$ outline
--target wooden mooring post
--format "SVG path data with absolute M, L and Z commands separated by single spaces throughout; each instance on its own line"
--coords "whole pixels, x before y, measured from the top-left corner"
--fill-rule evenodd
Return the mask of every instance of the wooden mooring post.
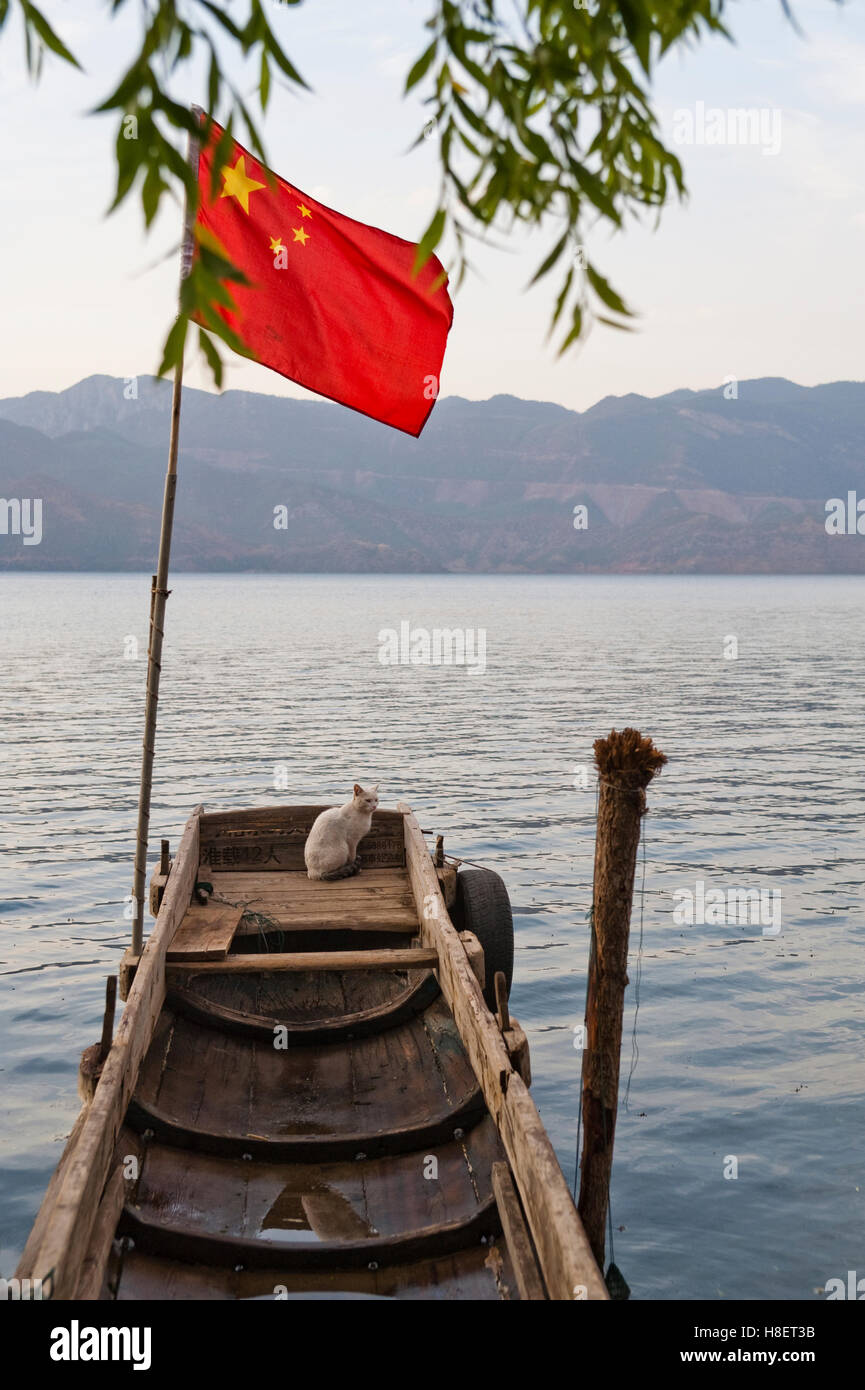
M 112 1044 L 118 980 L 117 976 L 112 975 L 106 979 L 106 998 L 100 1042 L 92 1045 L 83 1051 L 79 1065 L 78 1088 L 81 1099 L 87 1105 L 92 1099 Z
M 589 964 L 581 1098 L 583 1132 L 579 1213 L 599 1268 L 604 1269 L 605 1236 L 616 1117 L 631 908 L 641 820 L 646 808 L 645 788 L 668 759 L 651 741 L 634 729 L 623 729 L 593 743 L 599 778 L 597 834 L 595 851 L 591 951 Z

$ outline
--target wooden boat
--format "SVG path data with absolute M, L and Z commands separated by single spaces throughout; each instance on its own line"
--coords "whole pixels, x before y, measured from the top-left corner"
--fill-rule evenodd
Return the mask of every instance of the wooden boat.
M 362 873 L 340 883 L 311 882 L 304 873 L 303 844 L 320 806 L 192 814 L 173 862 L 150 885 L 156 923 L 140 957 L 126 956 L 119 975 L 126 1008 L 106 1056 L 91 1057 L 89 1095 L 46 1193 L 16 1276 L 41 1280 L 42 1298 L 139 1300 L 361 1297 L 489 1299 L 606 1299 L 607 1292 L 555 1155 L 528 1089 L 528 1049 L 509 1011 L 504 971 L 487 978 L 501 944 L 489 911 L 466 911 L 465 877 L 429 851 L 410 807 L 378 812 L 360 851 Z

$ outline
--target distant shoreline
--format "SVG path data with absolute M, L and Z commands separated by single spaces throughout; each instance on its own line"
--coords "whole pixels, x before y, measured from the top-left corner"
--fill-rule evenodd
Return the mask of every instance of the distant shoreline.
M 738 381 L 735 391 L 677 391 L 658 398 L 610 397 L 584 413 L 501 395 L 480 403 L 444 397 L 418 441 L 332 405 L 232 391 L 219 396 L 185 390 L 171 573 L 603 575 L 865 574 L 865 512 L 865 383 L 832 383 L 807 389 L 780 378 Z M 156 565 L 171 392 L 148 378 L 92 377 L 63 391 L 0 401 L 0 571 L 138 573 Z
M 172 579 L 183 577 L 233 579 L 289 578 L 414 579 L 420 578 L 459 579 L 491 578 L 504 581 L 534 579 L 589 579 L 608 578 L 648 580 L 670 578 L 707 579 L 865 579 L 865 574 L 857 571 L 810 572 L 806 571 L 649 571 L 522 572 L 478 571 L 341 571 L 207 570 L 179 569 L 172 570 Z M 83 570 L 24 569 L 0 566 L 0 577 L 114 577 L 150 579 L 150 570 Z

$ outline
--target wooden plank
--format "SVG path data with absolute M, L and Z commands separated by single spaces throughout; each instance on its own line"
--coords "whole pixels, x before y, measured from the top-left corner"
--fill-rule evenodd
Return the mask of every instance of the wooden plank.
M 442 1102 L 432 1111 L 426 1089 L 427 1076 L 422 1092 L 413 1098 L 413 1118 L 409 1121 L 404 1110 L 400 1117 L 404 1124 L 388 1127 L 371 1121 L 362 1111 L 363 1128 L 336 1130 L 325 1115 L 322 1133 L 308 1132 L 284 1135 L 284 1115 L 280 1133 L 270 1137 L 247 1129 L 248 1121 L 243 1121 L 235 1111 L 236 1129 L 227 1132 L 222 1111 L 217 1116 L 218 1127 L 205 1128 L 202 1120 L 181 1123 L 173 1115 L 135 1097 L 128 1109 L 129 1125 L 142 1135 L 148 1129 L 159 1143 L 237 1159 L 248 1153 L 255 1162 L 321 1164 L 356 1159 L 361 1152 L 370 1160 L 408 1153 L 428 1154 L 431 1147 L 451 1141 L 456 1129 L 469 1130 L 487 1114 L 484 1098 L 477 1088 L 459 1103 Z M 340 1111 L 337 1100 L 336 1117 L 345 1125 L 352 1112 Z M 283 1112 L 289 1104 L 283 1099 Z
M 491 1176 L 492 1186 L 521 1298 L 525 1301 L 542 1301 L 547 1298 L 517 1194 L 507 1164 L 501 1161 L 492 1163 Z
M 336 803 L 315 803 L 317 804 L 260 806 L 250 808 L 209 811 L 202 814 L 201 821 L 202 838 L 207 840 L 213 832 L 249 829 L 262 826 L 285 831 L 295 829 L 306 833 L 319 814 Z M 403 832 L 403 820 L 401 811 L 381 808 L 373 814 L 373 830 L 380 828 L 389 834 L 401 839 Z
M 223 960 L 188 963 L 169 961 L 168 968 L 172 973 L 189 970 L 195 973 L 222 973 L 226 974 L 313 971 L 401 970 L 426 969 L 437 966 L 438 958 L 435 948 L 408 948 L 372 950 L 278 953 L 270 952 L 248 955 L 231 955 Z
M 384 892 L 388 896 L 414 901 L 407 874 L 403 865 L 389 868 L 363 870 L 358 876 L 335 881 L 309 880 L 305 870 L 261 874 L 245 871 L 218 870 L 209 879 L 219 897 L 239 900 L 245 896 L 271 895 L 289 900 L 301 892 L 314 896 L 322 895 L 338 899 L 366 894 L 372 889 Z
M 98 1085 L 72 1153 L 51 1215 L 27 1277 L 41 1277 L 44 1297 L 67 1299 L 73 1298 L 89 1244 L 99 1201 L 105 1185 L 119 1131 L 165 995 L 165 957 L 169 941 L 188 907 L 199 859 L 199 806 L 187 822 L 156 924 L 143 951 L 126 1006 Z
M 124 1233 L 132 1236 L 137 1250 L 184 1261 L 247 1270 L 272 1268 L 275 1263 L 282 1270 L 301 1270 L 305 1278 L 310 1271 L 325 1269 L 329 1273 L 359 1267 L 403 1265 L 426 1256 L 461 1252 L 468 1246 L 477 1245 L 498 1233 L 498 1215 L 494 1200 L 490 1196 L 463 1220 L 441 1223 L 419 1231 L 400 1232 L 392 1235 L 316 1241 L 291 1241 L 282 1243 L 276 1253 L 271 1242 L 223 1234 L 212 1234 L 167 1223 L 163 1219 L 145 1219 L 132 1207 L 126 1207 L 121 1226 Z
M 479 1242 L 450 1255 L 370 1270 L 366 1267 L 341 1272 L 336 1280 L 332 1269 L 290 1271 L 279 1266 L 279 1248 L 274 1248 L 273 1267 L 267 1270 L 236 1270 L 186 1263 L 133 1250 L 124 1257 L 117 1300 L 139 1304 L 154 1300 L 272 1300 L 275 1285 L 285 1286 L 289 1298 L 300 1301 L 312 1297 L 333 1298 L 335 1284 L 344 1297 L 359 1296 L 395 1299 L 445 1300 L 451 1302 L 499 1301 L 503 1296 L 491 1263 L 494 1251 Z M 136 1317 L 134 1308 L 122 1319 L 128 1323 Z M 187 1320 L 195 1316 L 194 1309 L 188 1309 Z
M 192 903 L 179 925 L 168 948 L 166 958 L 168 962 L 218 960 L 226 957 L 244 909 L 218 904 L 203 907 Z
M 258 914 L 264 921 L 258 924 L 248 919 L 240 925 L 239 934 L 248 934 L 259 926 L 266 930 L 269 922 L 276 928 L 293 931 L 328 930 L 400 932 L 414 934 L 417 927 L 417 915 L 408 878 L 403 869 L 364 871 L 354 878 L 332 882 L 314 881 L 297 872 L 267 873 L 216 873 L 211 876 L 215 901 L 244 907 L 247 914 Z
M 359 1296 L 396 1299 L 446 1300 L 452 1302 L 498 1301 L 503 1297 L 490 1261 L 494 1252 L 479 1242 L 452 1254 L 373 1270 L 367 1268 L 342 1271 L 336 1281 L 333 1270 L 285 1270 L 279 1264 L 279 1248 L 275 1248 L 272 1269 L 244 1271 L 185 1263 L 132 1250 L 124 1259 L 118 1292 L 118 1301 L 139 1303 L 155 1300 L 272 1300 L 275 1285 L 285 1286 L 289 1298 L 300 1301 L 312 1297 L 333 1298 L 335 1284 L 344 1297 Z M 135 1310 L 131 1308 L 124 1321 L 134 1320 Z M 195 1317 L 194 1309 L 190 1308 L 186 1318 Z
M 483 949 L 477 937 L 471 932 L 465 931 L 458 934 L 470 966 L 481 989 L 485 987 L 485 963 Z
M 502 1036 L 512 1064 L 528 1088 L 531 1084 L 531 1070 L 529 1046 L 526 1034 L 516 1019 L 510 1016 L 510 1027 L 504 1031 Z
M 417 929 L 417 916 L 413 909 L 379 907 L 373 904 L 331 911 L 313 904 L 302 905 L 284 904 L 277 906 L 257 900 L 243 909 L 248 914 L 258 914 L 266 920 L 263 924 L 251 920 L 249 916 L 242 924 L 238 934 L 247 935 L 257 932 L 262 924 L 267 931 L 269 922 L 273 924 L 273 929 L 284 928 L 291 930 L 381 930 L 413 934 Z
M 436 871 L 446 905 L 450 909 L 456 901 L 457 889 L 457 868 L 449 864 L 444 864 L 436 867 Z
M 290 917 L 277 914 L 266 914 L 272 925 L 261 926 L 250 919 L 242 920 L 235 937 L 235 943 L 239 948 L 240 942 L 262 937 L 271 943 L 281 932 L 288 935 L 329 934 L 355 933 L 362 937 L 380 934 L 389 937 L 403 938 L 415 935 L 417 931 L 417 920 L 407 923 L 403 918 L 396 921 L 384 920 L 370 921 L 366 919 L 337 919 L 322 921 L 313 917 Z M 312 943 L 319 946 L 325 943 Z M 380 946 L 386 943 L 378 942 Z
M 149 908 L 151 915 L 155 918 L 158 914 L 162 899 L 168 879 L 168 875 L 155 871 L 151 877 L 149 889 Z
M 272 916 L 273 925 L 262 927 L 248 919 L 242 921 L 235 938 L 236 945 L 262 936 L 271 944 L 281 932 L 291 937 L 295 934 L 306 936 L 311 933 L 327 936 L 331 934 L 355 933 L 362 939 L 366 936 L 381 934 L 387 937 L 402 938 L 411 937 L 417 933 L 417 923 L 407 924 L 404 920 L 395 921 L 342 920 L 338 919 L 323 921 L 312 918 L 289 918 L 277 914 Z M 381 947 L 385 942 L 377 942 Z M 325 945 L 320 942 L 312 945 Z
M 223 870 L 266 872 L 305 871 L 304 848 L 307 833 L 293 832 L 285 833 L 264 828 L 245 831 L 211 832 L 201 847 L 201 876 L 206 878 L 208 872 Z M 404 845 L 393 837 L 370 835 L 360 842 L 357 853 L 363 867 L 398 867 L 404 865 Z
M 358 1162 L 353 1158 L 328 1164 L 242 1163 L 194 1150 L 181 1150 L 149 1140 L 134 1203 L 143 1218 L 168 1219 L 181 1226 L 217 1234 L 227 1233 L 280 1244 L 287 1234 L 300 1239 L 307 1223 L 320 1239 L 344 1239 L 367 1234 L 390 1235 L 467 1218 L 491 1192 L 490 1167 L 503 1152 L 494 1126 L 488 1115 L 462 1137 L 425 1152 L 437 1159 L 438 1173 L 436 1180 L 424 1179 L 416 1152 Z
M 82 1265 L 75 1297 L 79 1301 L 99 1300 L 104 1282 L 105 1268 L 125 1199 L 125 1184 L 122 1165 L 118 1164 L 108 1182 L 94 1222 L 88 1250 Z
M 305 873 L 257 874 L 213 874 L 209 881 L 213 885 L 214 897 L 231 899 L 233 906 L 250 902 L 283 902 L 287 907 L 296 902 L 308 903 L 313 902 L 339 909 L 348 908 L 360 902 L 379 902 L 414 910 L 412 887 L 406 877 L 402 877 L 398 869 L 372 869 L 363 871 L 350 878 L 336 878 L 332 883 L 324 878 L 307 878 Z M 231 888 L 224 884 L 225 877 L 231 879 Z M 253 881 L 247 888 L 243 878 Z
M 305 1193 L 301 1197 L 301 1205 L 312 1232 L 322 1241 L 374 1239 L 377 1233 L 368 1221 L 356 1211 L 342 1193 L 333 1189 Z
M 214 814 L 203 817 L 201 836 L 201 875 L 222 870 L 266 872 L 305 871 L 303 852 L 307 836 L 316 818 L 327 806 L 256 808 L 252 811 Z M 362 866 L 369 868 L 404 865 L 405 859 L 401 817 L 397 813 L 376 811 L 370 831 L 361 842 L 358 851 Z
M 76 1146 L 87 1115 L 90 1102 L 89 1099 L 79 1113 L 65 1145 L 62 1154 L 50 1180 L 17 1268 L 16 1276 L 20 1278 L 29 1277 L 49 1222 L 73 1152 Z
M 433 973 L 424 973 L 419 981 L 382 1002 L 363 1010 L 335 1013 L 332 1017 L 296 1021 L 272 1014 L 254 1013 L 208 1000 L 194 984 L 191 988 L 172 983 L 166 996 L 166 1006 L 187 1018 L 224 1032 L 247 1037 L 258 1037 L 272 1045 L 275 1026 L 283 1026 L 286 1046 L 306 1046 L 364 1037 L 408 1021 L 428 1008 L 441 992 Z
M 253 894 L 215 894 L 223 905 L 239 906 L 247 912 L 290 917 L 316 917 L 322 921 L 359 916 L 371 917 L 378 913 L 387 918 L 417 921 L 414 901 L 406 902 L 401 894 L 357 891 L 353 894 L 337 895 L 299 893 Z
M 608 1300 L 607 1292 L 550 1141 L 523 1080 L 514 1069 L 497 1024 L 487 1008 L 463 946 L 446 910 L 433 862 L 410 806 L 399 806 L 405 816 L 406 862 L 421 922 L 422 944 L 438 949 L 438 978 L 491 1113 L 497 1125 L 517 1184 L 550 1298 Z

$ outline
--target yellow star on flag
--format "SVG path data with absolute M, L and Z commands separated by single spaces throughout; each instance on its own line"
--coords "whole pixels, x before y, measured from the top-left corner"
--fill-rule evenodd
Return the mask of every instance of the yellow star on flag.
M 235 196 L 247 216 L 249 213 L 249 194 L 266 186 L 247 177 L 245 166 L 245 157 L 241 155 L 233 168 L 229 166 L 223 166 L 221 172 L 224 180 L 224 184 L 220 197 Z
M 302 204 L 298 204 L 298 208 L 300 211 L 303 218 L 310 217 L 312 216 L 311 211 Z
M 306 242 L 309 238 L 309 236 L 302 227 L 293 229 L 294 239 L 295 242 L 299 242 L 305 246 Z
M 283 249 L 281 237 L 274 238 L 270 237 L 270 249 L 275 252 L 277 252 Z

